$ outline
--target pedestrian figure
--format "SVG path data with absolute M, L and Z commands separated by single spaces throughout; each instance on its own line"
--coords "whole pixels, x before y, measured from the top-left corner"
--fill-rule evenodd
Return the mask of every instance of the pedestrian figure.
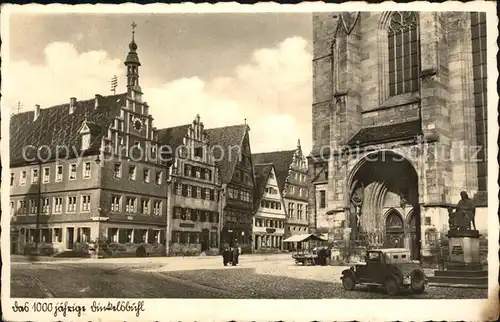
M 222 250 L 223 262 L 224 266 L 227 266 L 228 263 L 231 263 L 232 260 L 231 259 L 232 256 L 231 249 L 228 243 L 224 243 L 223 252 Z
M 236 244 L 234 248 L 233 246 L 232 255 L 232 265 L 235 266 L 238 264 L 239 260 L 239 246 L 237 245 Z

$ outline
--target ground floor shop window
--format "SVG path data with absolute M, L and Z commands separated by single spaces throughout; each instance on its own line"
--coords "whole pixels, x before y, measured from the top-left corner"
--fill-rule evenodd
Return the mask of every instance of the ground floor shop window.
M 133 242 L 136 243 L 142 243 L 146 242 L 147 234 L 147 230 L 145 229 L 134 229 L 133 238 Z
M 133 229 L 118 229 L 118 233 L 119 243 L 131 243 L 132 241 L 132 239 Z
M 111 242 L 117 243 L 119 241 L 118 238 L 118 228 L 108 228 L 108 240 Z
M 51 230 L 47 228 L 48 229 L 41 229 L 41 242 L 48 243 L 52 243 L 51 232 Z
M 54 228 L 53 231 L 53 242 L 62 242 L 62 229 L 60 228 Z
M 172 234 L 172 242 L 175 243 L 179 243 L 180 241 L 180 232 L 176 231 L 173 231 Z
M 160 243 L 160 231 L 158 230 L 153 230 L 151 236 L 152 234 L 152 238 L 153 242 L 158 243 Z
M 173 231 L 172 234 L 172 241 L 173 243 L 186 244 L 198 244 L 200 243 L 201 233 L 199 232 L 193 232 L 177 231 Z
M 200 233 L 198 232 L 190 232 L 192 233 L 187 233 L 188 236 L 187 241 L 188 239 L 188 243 L 197 244 L 201 243 L 200 242 Z
M 283 238 L 281 236 L 269 235 L 257 235 L 253 238 L 255 238 L 255 249 L 258 250 L 262 248 L 267 249 L 281 249 L 282 242 Z
M 80 243 L 85 243 L 90 241 L 91 231 L 91 229 L 87 227 L 82 227 L 77 229 L 77 239 L 76 241 Z

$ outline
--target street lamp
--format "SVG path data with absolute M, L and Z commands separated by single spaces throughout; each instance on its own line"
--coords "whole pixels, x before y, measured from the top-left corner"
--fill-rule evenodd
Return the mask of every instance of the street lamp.
M 99 206 L 98 211 L 97 218 L 93 217 L 92 220 L 96 220 L 97 222 L 97 236 L 95 242 L 96 246 L 95 253 L 95 258 L 99 258 L 99 253 L 100 231 L 100 223 L 103 219 L 101 215 L 101 211 L 103 210 Z M 99 155 L 98 154 L 96 158 L 94 161 L 95 163 L 98 167 L 97 175 L 98 175 L 98 187 L 100 190 L 101 186 L 101 181 L 102 175 L 101 177 L 101 172 L 103 168 L 101 168 L 101 163 L 102 163 Z
M 177 181 L 177 173 L 178 169 L 174 158 L 174 161 L 169 168 L 169 172 L 166 184 L 166 197 L 167 201 L 166 214 L 167 220 L 166 224 L 165 237 L 165 248 L 166 256 L 169 256 L 170 248 L 170 224 L 171 226 L 170 219 L 171 212 L 170 210 L 172 207 L 172 200 L 175 193 L 172 188 Z
M 219 251 L 222 247 L 221 242 L 221 237 L 223 225 L 223 209 L 225 194 L 224 189 L 222 186 L 219 190 L 218 197 L 218 207 L 219 211 L 218 230 L 218 240 L 217 240 Z

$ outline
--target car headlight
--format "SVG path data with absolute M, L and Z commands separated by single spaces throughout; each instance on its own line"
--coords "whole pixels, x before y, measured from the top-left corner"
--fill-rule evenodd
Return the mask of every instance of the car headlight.
M 411 277 L 408 273 L 408 275 L 403 276 L 403 284 L 411 284 Z

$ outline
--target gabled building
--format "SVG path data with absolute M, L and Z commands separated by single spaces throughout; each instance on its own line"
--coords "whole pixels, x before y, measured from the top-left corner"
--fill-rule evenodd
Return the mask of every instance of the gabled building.
M 218 253 L 219 249 L 221 202 L 220 196 L 221 192 L 221 184 L 219 170 L 212 155 L 207 134 L 198 114 L 191 124 L 159 130 L 159 139 L 162 145 L 161 152 L 164 160 L 172 165 L 170 175 L 172 187 L 170 195 L 168 211 L 169 217 L 169 254 L 211 254 Z
M 286 224 L 284 234 L 285 239 L 296 234 L 303 234 L 308 233 L 309 229 L 308 214 L 308 169 L 306 159 L 302 152 L 301 146 L 299 141 L 296 149 L 292 150 L 272 152 L 253 154 L 252 157 L 254 164 L 273 164 L 276 174 L 279 190 L 283 198 L 286 211 Z M 289 246 L 284 245 L 285 248 Z
M 231 245 L 238 243 L 243 252 L 251 252 L 252 248 L 252 236 L 254 192 L 254 175 L 251 154 L 249 131 L 248 124 L 240 125 L 230 126 L 206 130 L 211 147 L 213 156 L 219 167 L 223 192 L 222 209 L 222 213 L 221 246 L 227 243 Z
M 278 182 L 273 164 L 254 164 L 255 181 L 256 185 L 255 190 L 255 212 L 253 224 L 253 239 L 254 243 L 253 248 L 253 252 L 275 252 L 281 250 L 286 220 L 286 212 L 281 193 L 279 189 Z
M 42 109 L 39 105 L 32 111 L 12 116 L 10 124 L 10 199 L 13 233 L 12 246 L 13 253 L 22 253 L 26 246 L 42 246 L 50 251 L 84 250 L 88 241 L 104 241 L 115 245 L 110 252 L 134 253 L 138 246 L 148 244 L 149 251 L 163 254 L 166 231 L 166 210 L 167 192 L 165 183 L 166 167 L 156 156 L 158 143 L 156 130 L 153 126 L 153 118 L 149 113 L 149 106 L 142 98 L 142 93 L 139 83 L 139 59 L 137 53 L 137 45 L 132 37 L 126 61 L 127 89 L 126 93 L 108 96 L 95 95 L 94 98 L 80 101 L 71 97 L 68 103 Z

